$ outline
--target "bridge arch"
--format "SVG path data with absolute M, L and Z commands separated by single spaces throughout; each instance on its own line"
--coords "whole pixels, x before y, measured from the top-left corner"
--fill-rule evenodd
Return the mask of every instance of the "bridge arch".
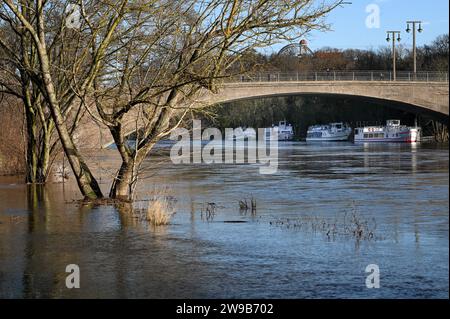
M 338 82 L 332 81 L 330 82 L 296 82 L 240 83 L 232 83 L 223 85 L 217 94 L 206 93 L 202 98 L 203 103 L 210 104 L 219 104 L 248 99 L 282 96 L 320 95 L 335 96 L 339 96 L 363 100 L 368 99 L 400 108 L 406 108 L 412 111 L 425 111 L 432 114 L 442 121 L 448 121 L 449 109 L 448 93 L 449 89 L 447 83 L 397 82 L 366 82 L 350 81 Z
M 344 94 L 331 93 L 311 92 L 306 93 L 292 93 L 278 94 L 262 95 L 238 98 L 221 102 L 224 104 L 248 100 L 295 96 L 302 97 L 307 97 L 311 96 L 318 97 L 332 97 L 346 99 L 354 101 L 361 101 L 361 107 L 365 107 L 366 104 L 375 105 L 381 105 L 408 112 L 418 114 L 428 115 L 430 117 L 443 123 L 448 124 L 449 116 L 431 109 L 427 107 L 404 102 L 367 96 Z

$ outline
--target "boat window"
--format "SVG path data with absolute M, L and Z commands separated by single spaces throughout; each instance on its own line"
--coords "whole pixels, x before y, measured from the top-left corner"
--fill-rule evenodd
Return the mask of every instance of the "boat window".
M 364 138 L 368 138 L 368 134 L 364 134 Z
M 308 134 L 308 137 L 313 138 L 322 138 L 322 132 L 312 132 Z
M 358 135 L 359 134 L 359 130 L 357 129 L 355 129 L 355 134 Z
M 369 134 L 369 138 L 373 138 L 373 134 Z

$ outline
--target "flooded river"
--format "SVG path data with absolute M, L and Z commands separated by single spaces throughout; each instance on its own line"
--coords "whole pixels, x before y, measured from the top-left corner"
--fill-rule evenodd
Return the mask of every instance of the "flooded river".
M 260 175 L 256 165 L 175 165 L 161 157 L 154 157 L 148 161 L 147 174 L 139 186 L 141 195 L 156 188 L 164 188 L 173 196 L 176 213 L 168 226 L 155 227 L 131 218 L 127 213 L 112 207 L 91 207 L 72 201 L 80 197 L 73 184 L 51 184 L 44 190 L 30 188 L 20 183 L 21 179 L 9 177 L 0 178 L 0 298 L 449 298 L 449 159 L 448 146 L 387 144 L 383 145 L 358 145 L 348 144 L 310 145 L 295 142 L 280 144 L 278 173 L 271 175 Z M 67 289 L 65 284 L 67 264 L 76 264 L 81 269 L 80 289 Z M 380 289 L 366 288 L 366 267 L 370 264 L 378 265 L 380 272 Z M 239 210 L 239 201 L 252 198 L 256 201 L 256 212 Z M 99 153 L 96 159 L 99 163 L 115 163 L 114 150 Z M 215 215 L 206 216 L 205 210 L 207 203 L 215 203 Z M 365 225 L 363 236 L 354 233 L 355 224 Z M 104 173 L 102 186 L 107 189 L 108 174 Z

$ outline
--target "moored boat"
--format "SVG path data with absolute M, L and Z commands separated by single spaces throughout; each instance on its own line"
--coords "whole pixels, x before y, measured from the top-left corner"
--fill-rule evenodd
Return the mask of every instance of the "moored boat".
M 369 126 L 359 127 L 355 129 L 355 142 L 394 142 L 413 143 L 420 142 L 421 136 L 421 127 L 409 127 L 405 125 L 401 125 L 400 120 L 388 120 L 385 126 Z
M 308 127 L 306 142 L 328 142 L 347 141 L 352 133 L 352 129 L 347 124 L 343 123 L 332 123 L 325 125 L 316 125 Z
M 265 128 L 265 133 L 264 135 L 266 140 L 270 139 L 272 134 L 277 134 L 279 142 L 280 141 L 289 141 L 293 140 L 294 136 L 293 126 L 285 121 L 281 121 L 277 124 L 279 125 L 274 125 L 270 128 Z

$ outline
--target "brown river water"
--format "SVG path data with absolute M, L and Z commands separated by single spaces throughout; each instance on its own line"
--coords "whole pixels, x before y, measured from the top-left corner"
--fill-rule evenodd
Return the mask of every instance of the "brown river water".
M 316 145 L 293 142 L 280 144 L 278 173 L 271 175 L 260 175 L 256 165 L 174 165 L 163 155 L 150 157 L 146 164 L 146 174 L 138 186 L 140 198 L 156 189 L 165 189 L 173 197 L 175 213 L 169 226 L 154 227 L 145 222 L 132 218 L 128 212 L 109 206 L 92 207 L 75 202 L 81 197 L 72 182 L 51 184 L 42 189 L 24 185 L 19 177 L 0 177 L 0 298 L 449 298 L 449 146 L 388 144 L 380 145 L 354 145 L 349 143 Z M 113 167 L 118 163 L 114 149 L 97 153 L 91 160 L 97 163 L 97 171 L 101 176 L 102 187 L 107 191 Z M 78 264 L 81 278 L 79 289 L 68 289 L 65 284 L 67 264 Z M 380 289 L 367 289 L 365 267 L 374 263 L 380 268 Z M 353 222 L 367 224 L 371 236 L 356 237 L 350 230 Z M 256 200 L 256 212 L 239 210 L 239 200 L 252 197 Z M 204 210 L 206 203 L 214 202 L 216 207 L 215 214 L 206 219 Z M 338 230 L 330 235 L 329 230 L 337 224 Z M 350 216 L 357 216 L 357 221 L 349 222 Z

